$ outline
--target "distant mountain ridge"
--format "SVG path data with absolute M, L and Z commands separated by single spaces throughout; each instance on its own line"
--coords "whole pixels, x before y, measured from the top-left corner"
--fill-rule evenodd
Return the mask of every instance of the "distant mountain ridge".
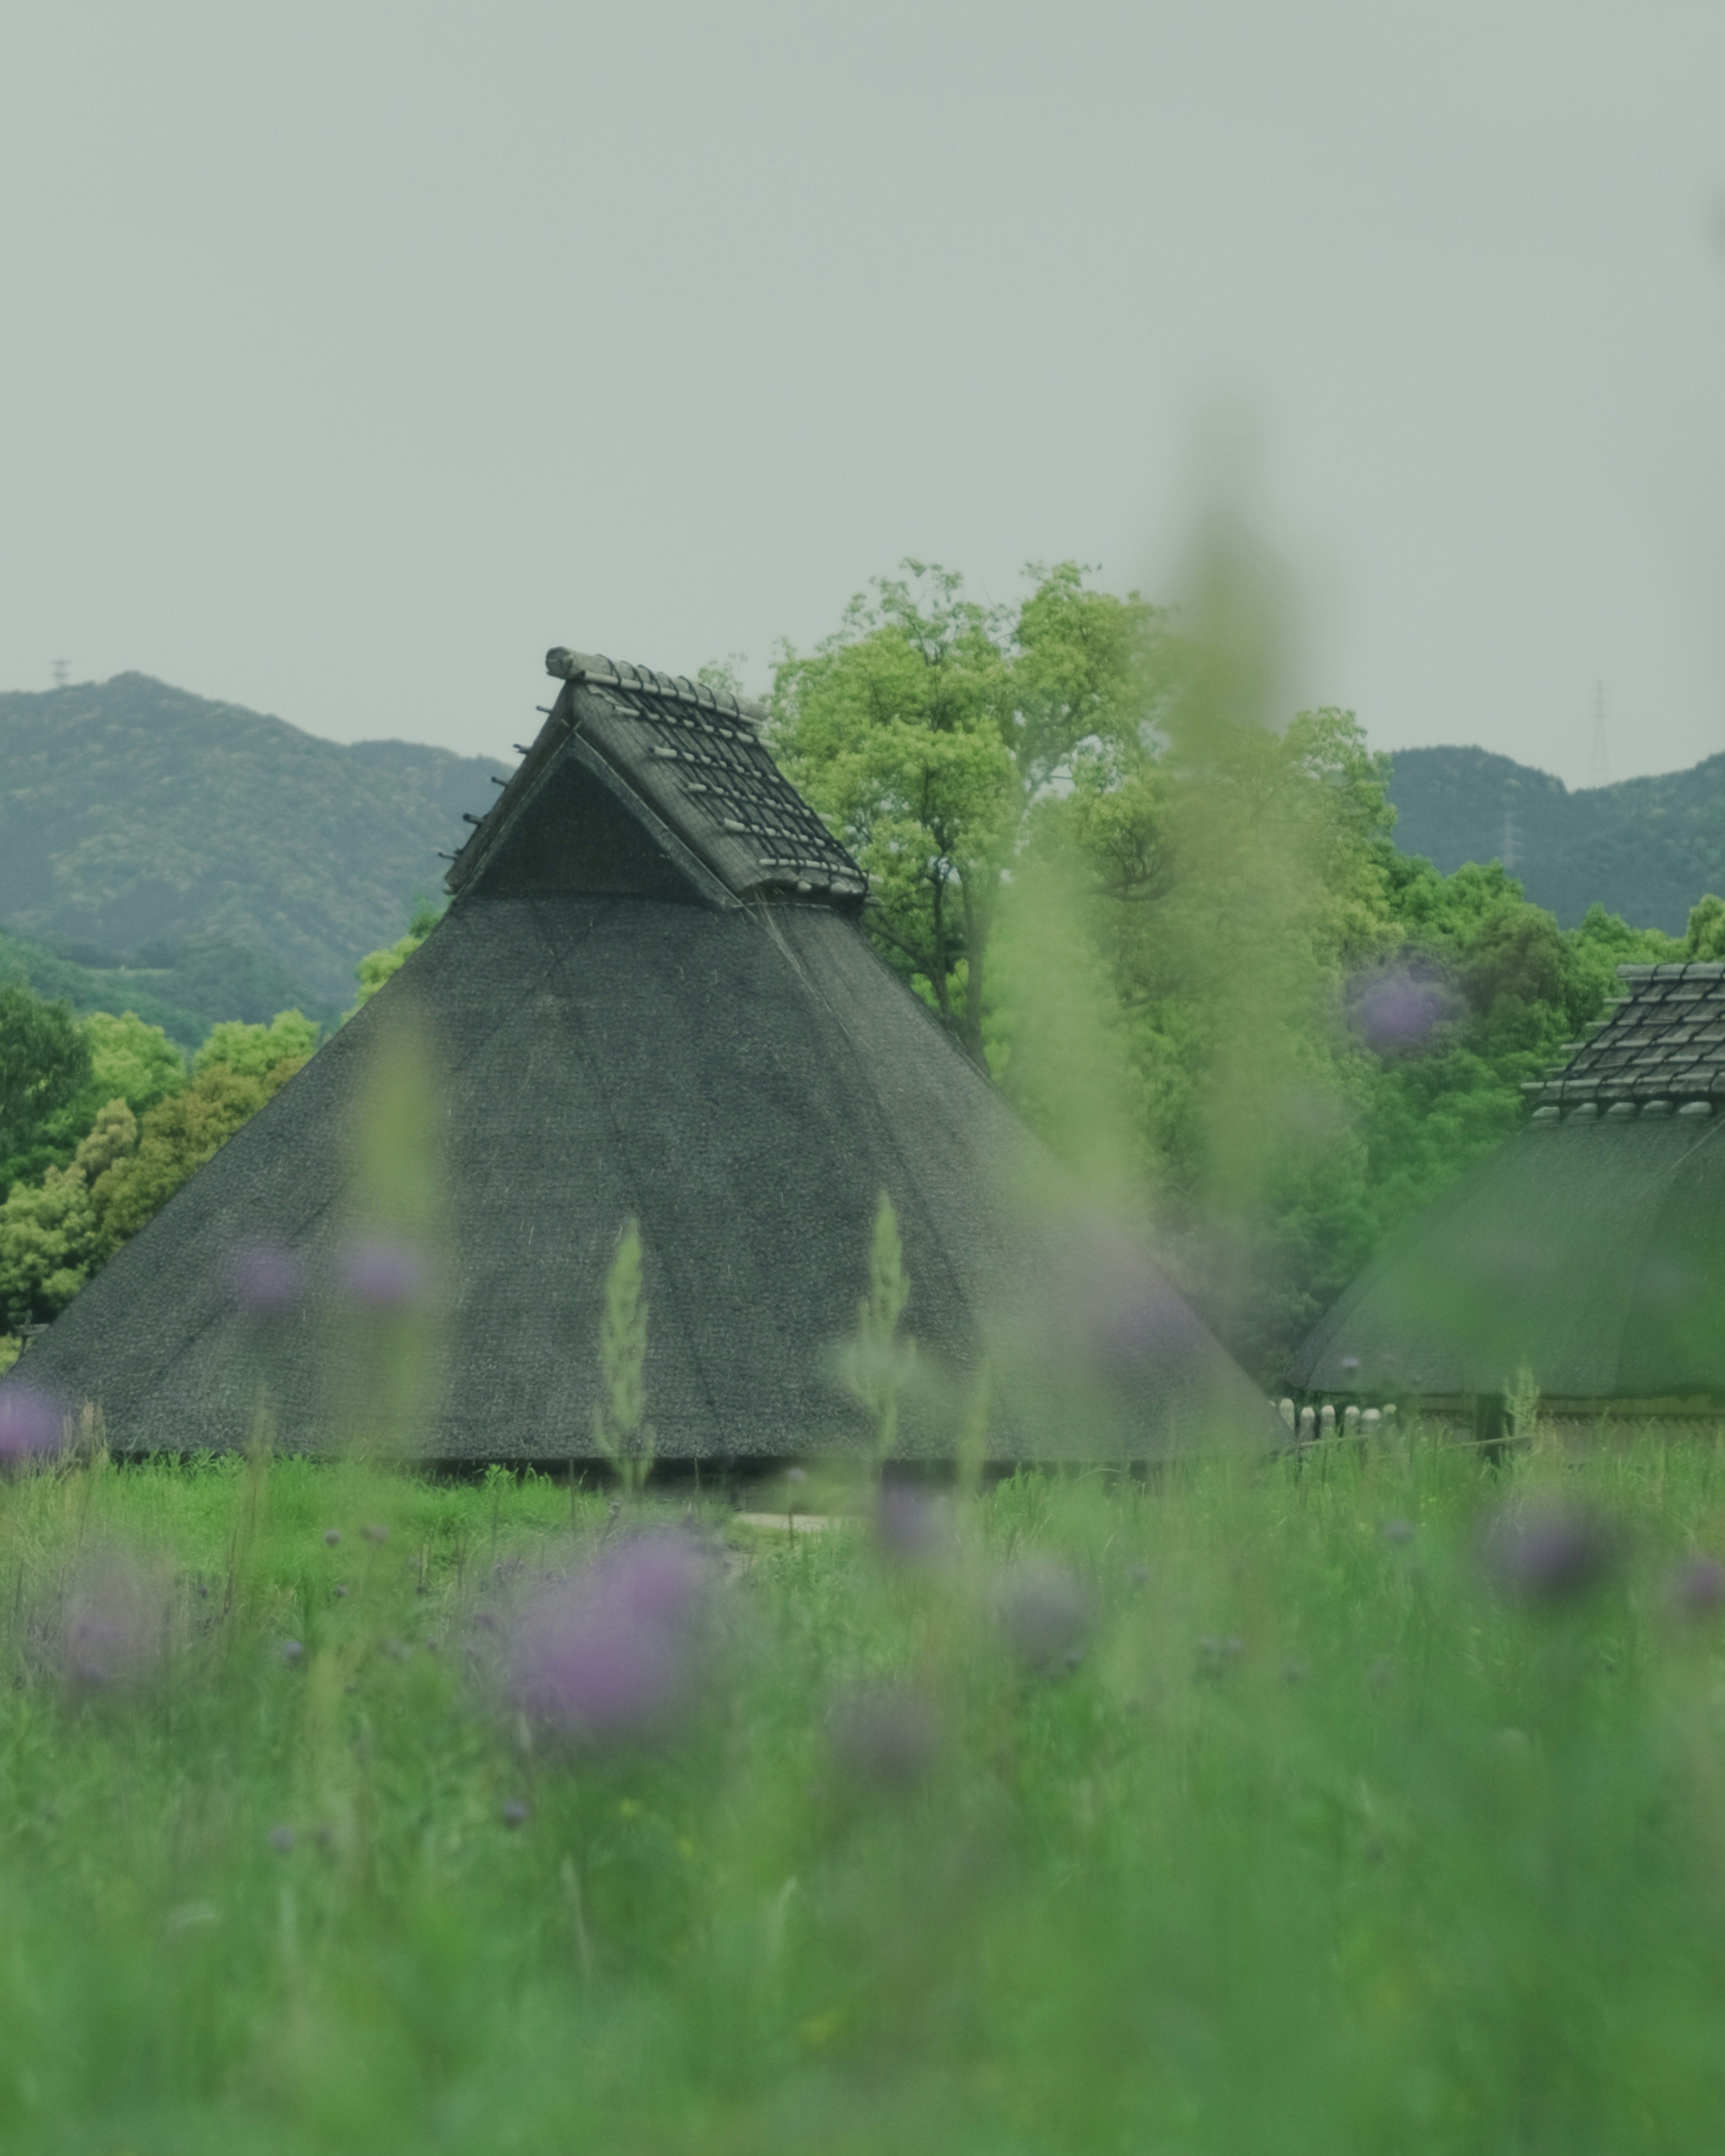
M 218 1017 L 262 1018 L 291 1003 L 326 1020 L 352 1002 L 357 959 L 401 935 L 416 896 L 439 890 L 444 861 L 465 834 L 462 812 L 483 813 L 506 765 L 390 738 L 344 747 L 272 717 L 193 696 L 134 672 L 99 684 L 0 696 L 0 972 L 23 971 L 49 991 L 117 1008 L 129 991 L 179 1015 L 178 1034 Z
M 1682 934 L 1691 906 L 1707 891 L 1725 894 L 1725 753 L 1706 760 L 1688 770 L 1571 792 L 1560 779 L 1488 751 L 1466 747 L 1432 747 L 1394 752 L 1389 794 L 1399 812 L 1394 839 L 1403 851 L 1427 856 L 1447 873 L 1467 861 L 1502 860 L 1523 884 L 1528 897 L 1574 927 L 1595 901 L 1635 925 Z
M 292 1004 L 326 1021 L 352 1003 L 357 958 L 400 937 L 416 896 L 439 891 L 444 860 L 466 834 L 463 812 L 484 813 L 508 766 L 393 738 L 341 746 L 283 721 L 129 672 L 102 684 L 0 695 L 0 978 L 18 974 L 81 1009 L 132 1008 L 190 1045 L 219 1018 L 266 1019 Z M 1725 892 L 1725 753 L 1683 772 L 1572 792 L 1558 778 L 1478 747 L 1426 747 L 1392 757 L 1397 845 L 1451 870 L 1466 862 L 1503 859 L 1534 900 L 1573 926 L 1596 900 L 1633 924 L 1681 933 L 1690 908 L 1706 891 Z

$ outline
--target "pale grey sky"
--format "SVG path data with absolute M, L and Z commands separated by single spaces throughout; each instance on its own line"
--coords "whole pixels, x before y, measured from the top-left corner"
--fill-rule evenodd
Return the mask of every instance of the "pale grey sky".
M 40 0 L 0 22 L 0 686 L 47 686 L 58 657 L 81 680 L 134 667 L 341 739 L 390 734 L 502 752 L 531 725 L 544 647 L 560 640 L 680 670 L 735 649 L 758 685 L 778 635 L 814 640 L 866 578 L 913 552 L 962 568 L 984 596 L 1014 596 L 1024 561 L 1076 556 L 1156 597 L 1173 596 L 1218 415 L 1250 415 L 1255 511 L 1300 595 L 1299 696 L 1354 706 L 1378 747 L 1475 741 L 1587 783 L 1595 680 L 1607 685 L 1611 776 L 1681 767 L 1725 747 L 1725 13 L 1719 0 L 1065 0 L 1057 8 L 896 0 L 586 6 Z

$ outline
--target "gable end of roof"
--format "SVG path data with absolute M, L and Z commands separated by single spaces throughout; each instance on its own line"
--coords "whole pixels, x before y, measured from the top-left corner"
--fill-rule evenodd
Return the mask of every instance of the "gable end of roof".
M 542 856 L 551 843 L 543 824 L 552 805 L 547 787 L 560 767 L 578 759 L 635 819 L 644 838 L 673 860 L 692 897 L 711 903 L 801 901 L 855 912 L 867 897 L 865 875 L 778 767 L 760 732 L 766 715 L 759 706 L 700 684 L 556 646 L 547 656 L 547 672 L 565 684 L 522 763 L 456 857 L 444 880 L 452 892 L 509 881 L 510 856 L 531 844 Z M 572 818 L 567 843 L 578 850 L 582 834 Z M 579 860 L 571 861 L 572 888 L 581 882 Z

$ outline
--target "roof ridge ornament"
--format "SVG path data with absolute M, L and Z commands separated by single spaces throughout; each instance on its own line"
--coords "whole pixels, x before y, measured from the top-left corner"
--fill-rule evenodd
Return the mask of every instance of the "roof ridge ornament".
M 588 681 L 624 688 L 646 689 L 653 694 L 742 719 L 758 727 L 765 725 L 771 716 L 762 704 L 683 676 L 667 675 L 625 662 L 614 662 L 603 654 L 586 654 L 558 645 L 546 653 L 547 675 L 578 685 Z

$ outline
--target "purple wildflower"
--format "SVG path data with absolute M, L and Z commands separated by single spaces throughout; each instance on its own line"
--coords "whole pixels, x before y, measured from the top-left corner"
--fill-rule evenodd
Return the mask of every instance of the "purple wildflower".
M 1050 1565 L 1027 1565 L 1007 1580 L 1000 1605 L 1000 1620 L 1007 1637 L 1018 1653 L 1033 1666 L 1044 1671 L 1076 1663 L 1092 1619 L 1091 1603 L 1083 1587 L 1070 1574 Z
M 582 1571 L 551 1581 L 521 1611 L 507 1658 L 507 1690 L 515 1704 L 549 1731 L 593 1744 L 624 1743 L 665 1735 L 691 1707 L 696 1682 L 700 1623 L 708 1570 L 700 1552 L 687 1537 L 664 1533 L 624 1541 Z
M 1599 1583 L 1610 1568 L 1615 1553 L 1615 1537 L 1596 1514 L 1572 1505 L 1550 1501 L 1502 1512 L 1489 1528 L 1485 1544 L 1486 1563 L 1500 1589 L 1527 1603 L 1553 1603 L 1568 1599 Z
M 57 1449 L 62 1441 L 64 1422 L 62 1409 L 48 1395 L 22 1383 L 13 1383 L 0 1392 L 0 1468 L 18 1465 L 25 1460 Z
M 876 1544 L 884 1555 L 896 1561 L 910 1563 L 927 1562 L 944 1554 L 947 1542 L 945 1524 L 935 1503 L 916 1489 L 903 1484 L 886 1483 L 880 1487 L 876 1502 L 874 1523 Z
M 228 1277 L 231 1291 L 243 1308 L 258 1317 L 272 1318 L 285 1315 L 298 1301 L 303 1287 L 303 1267 L 296 1253 L 284 1242 L 261 1237 L 239 1247 L 229 1260 Z
M 1725 1604 L 1725 1566 L 1715 1558 L 1703 1556 L 1691 1558 L 1680 1568 L 1671 1583 L 1671 1602 L 1681 1614 L 1697 1620 L 1716 1614 Z
M 344 1253 L 341 1270 L 344 1285 L 357 1302 L 372 1312 L 382 1314 L 404 1310 L 420 1300 L 427 1284 L 428 1269 L 424 1255 L 411 1245 L 397 1239 L 375 1237 L 356 1242 Z
M 1455 1007 L 1455 997 L 1443 979 L 1434 973 L 1404 966 L 1379 970 L 1357 986 L 1351 998 L 1353 1022 L 1367 1043 L 1382 1056 L 1404 1054 L 1421 1049 Z
M 1380 1531 L 1384 1540 L 1394 1544 L 1403 1544 L 1412 1539 L 1416 1531 L 1414 1524 L 1404 1518 L 1397 1517 L 1384 1522 Z
M 332 1527 L 325 1531 L 323 1538 L 327 1545 L 333 1548 L 340 1543 L 342 1538 L 341 1530 Z
M 295 1847 L 295 1837 L 292 1830 L 285 1825 L 278 1825 L 270 1830 L 268 1838 L 270 1846 L 279 1853 L 286 1853 Z
M 502 1805 L 501 1812 L 501 1821 L 507 1828 L 516 1829 L 524 1825 L 529 1815 L 529 1805 L 521 1799 L 510 1799 Z
M 296 1639 L 290 1638 L 283 1642 L 281 1650 L 284 1661 L 290 1666 L 296 1663 L 303 1658 L 305 1650 L 302 1642 Z
M 839 1764 L 856 1782 L 882 1789 L 906 1789 L 923 1780 L 932 1767 L 938 1750 L 939 1730 L 933 1705 L 925 1696 L 901 1686 L 860 1691 L 839 1704 L 831 1720 L 831 1738 Z
M 147 1678 L 162 1660 L 166 1646 L 169 1607 L 168 1586 L 162 1573 L 146 1568 L 127 1551 L 110 1549 L 88 1558 L 72 1584 L 65 1602 L 63 1640 L 64 1669 L 69 1682 L 84 1688 L 110 1688 Z
M 386 1524 L 379 1522 L 368 1522 L 361 1528 L 362 1540 L 376 1544 L 382 1544 L 388 1540 L 389 1530 Z

